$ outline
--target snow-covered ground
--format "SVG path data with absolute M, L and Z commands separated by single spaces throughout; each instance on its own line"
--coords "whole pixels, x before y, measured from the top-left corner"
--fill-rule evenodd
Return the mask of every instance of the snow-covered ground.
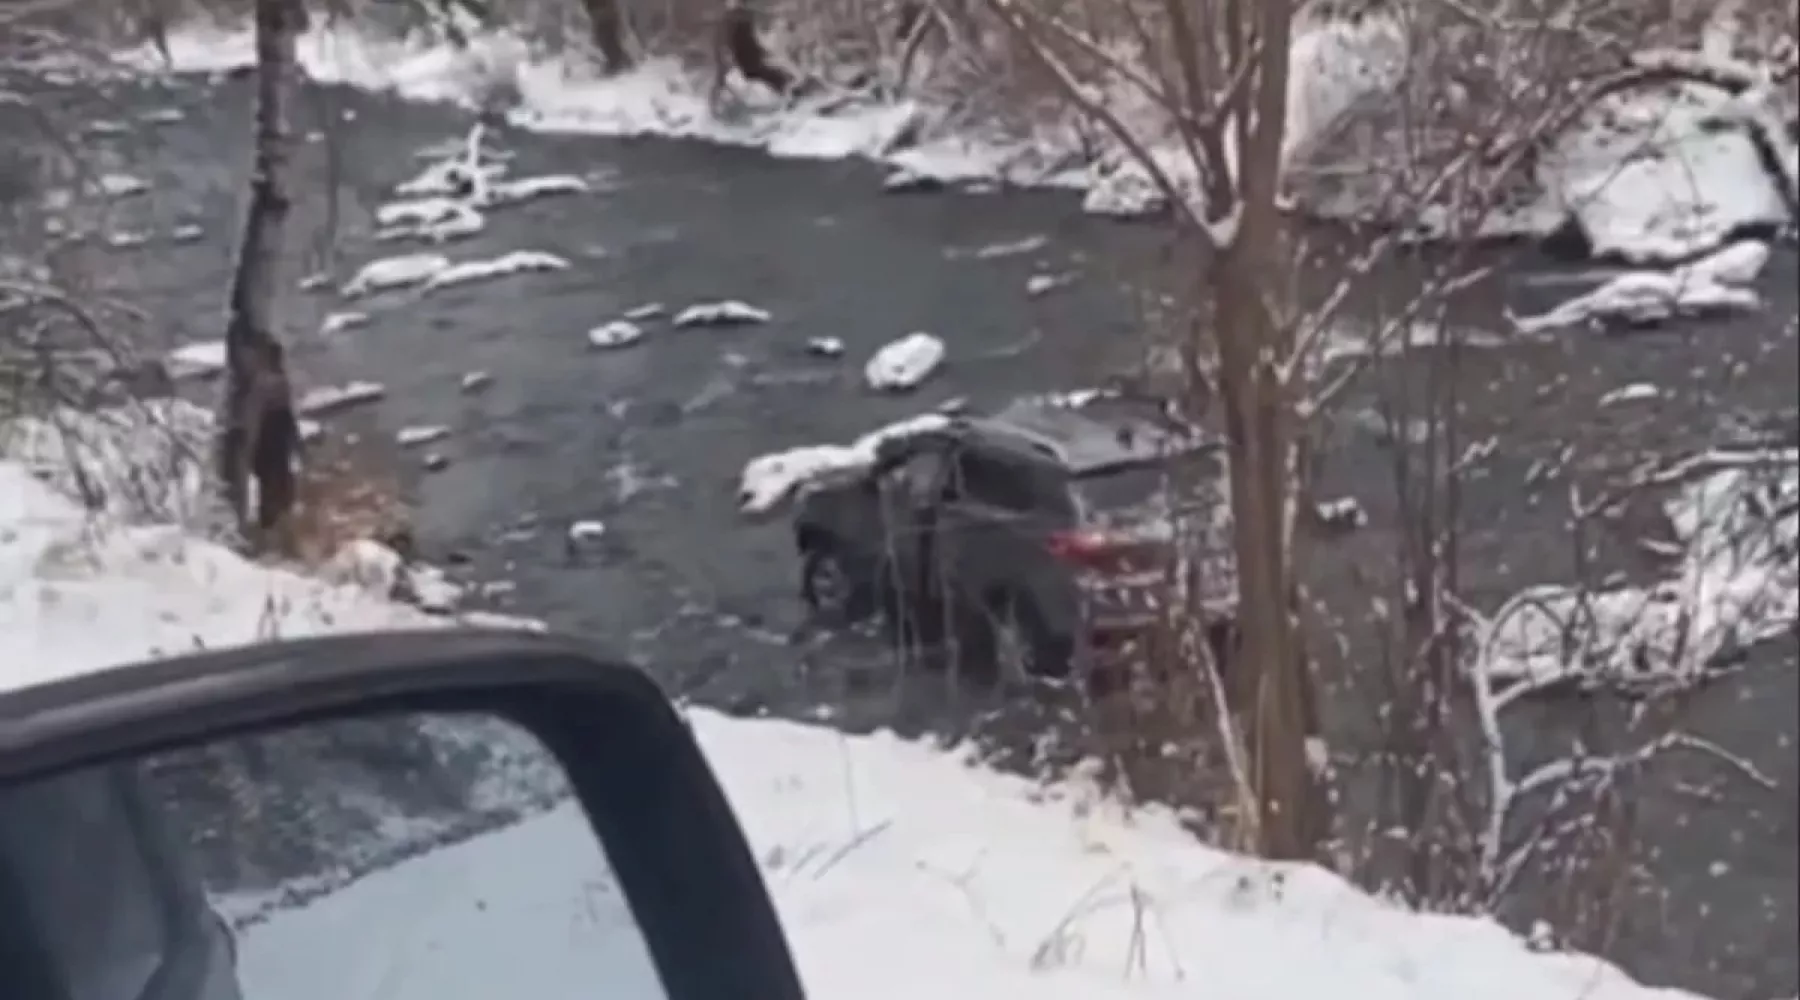
M 812 997 L 874 1000 L 928 996 L 1089 1000 L 1190 996 L 1311 1000 L 1321 996 L 1423 1000 L 1602 1000 L 1688 996 L 1643 988 L 1609 965 L 1584 956 L 1540 953 L 1489 920 L 1416 914 L 1365 895 L 1320 868 L 1266 864 L 1201 846 L 1158 810 L 1130 814 L 1076 784 L 1048 790 L 971 767 L 950 754 L 885 735 L 855 737 L 795 723 L 734 719 L 696 708 L 689 716 L 751 839 Z M 109 513 L 92 514 L 15 461 L 0 461 L 0 687 L 14 689 L 158 654 L 322 633 L 455 624 L 455 619 L 426 616 L 357 581 L 333 582 L 251 562 L 169 524 L 129 524 Z M 597 961 L 638 962 L 628 939 L 609 952 L 589 939 L 605 910 L 607 880 L 565 809 L 402 864 L 252 928 L 240 943 L 246 976 L 274 986 L 257 996 L 397 1000 L 516 991 L 528 959 L 580 978 L 587 996 Z M 345 928 L 366 924 L 383 930 L 379 954 L 344 955 Z M 339 934 L 334 953 L 305 955 L 306 941 Z M 567 996 L 546 982 L 539 996 Z
M 385 91 L 414 99 L 485 106 L 496 93 L 516 97 L 508 115 L 515 125 L 549 131 L 690 138 L 760 147 L 777 156 L 804 158 L 866 157 L 889 165 L 908 178 L 1053 186 L 1082 190 L 1093 211 L 1124 215 L 1151 207 L 1156 192 L 1145 174 L 1111 154 L 1084 163 L 1072 129 L 1045 127 L 1024 139 L 975 135 L 950 123 L 943 109 L 914 101 L 845 100 L 839 93 L 785 103 L 753 92 L 740 95 L 731 114 L 715 112 L 708 83 L 673 60 L 653 59 L 622 75 L 602 79 L 570 59 L 536 55 L 524 41 L 505 31 L 477 33 L 462 51 L 429 40 L 383 37 L 347 21 L 323 22 L 300 41 L 300 61 L 314 79 Z M 1709 249 L 1738 226 L 1786 224 L 1798 177 L 1771 178 L 1741 129 L 1717 126 L 1767 118 L 1774 112 L 1758 103 L 1770 86 L 1736 99 L 1718 89 L 1686 85 L 1620 94 L 1607 100 L 1542 160 L 1535 200 L 1490 221 L 1491 231 L 1546 231 L 1574 215 L 1597 251 L 1643 261 L 1670 261 Z M 1398 26 L 1374 16 L 1353 25 L 1329 21 L 1305 26 L 1296 39 L 1287 146 L 1305 148 L 1365 96 L 1396 86 L 1405 69 L 1405 44 Z M 124 54 L 126 63 L 145 69 L 215 73 L 251 62 L 248 30 L 191 24 L 169 34 L 167 60 L 150 47 Z M 429 200 L 395 216 L 402 228 L 449 224 L 448 237 L 480 225 L 478 215 Z M 1339 217 L 1373 210 L 1367 205 L 1333 203 L 1317 209 Z M 1155 154 L 1179 175 L 1179 143 Z M 443 183 L 411 190 L 410 197 L 434 197 L 446 191 Z M 1777 161 L 1792 165 L 1800 152 L 1782 147 Z M 1133 118 L 1133 104 L 1121 98 L 1114 112 Z M 580 180 L 558 178 L 559 190 Z M 1794 144 L 1776 128 L 1776 140 Z

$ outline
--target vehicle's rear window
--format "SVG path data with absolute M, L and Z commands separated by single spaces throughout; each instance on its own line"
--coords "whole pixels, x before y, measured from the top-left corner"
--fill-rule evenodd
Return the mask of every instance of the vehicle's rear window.
M 1123 515 L 1161 511 L 1166 474 L 1162 467 L 1146 466 L 1091 476 L 1080 477 L 1073 480 L 1073 490 L 1086 518 L 1099 521 L 1110 520 Z

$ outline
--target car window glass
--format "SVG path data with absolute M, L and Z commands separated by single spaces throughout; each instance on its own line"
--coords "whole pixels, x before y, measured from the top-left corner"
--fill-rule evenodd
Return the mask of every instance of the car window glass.
M 496 717 L 436 713 L 330 721 L 143 756 L 133 761 L 69 771 L 0 789 L 0 931 L 31 939 L 57 986 L 19 991 L 8 970 L 6 1000 L 492 1000 L 517 996 L 534 1000 L 669 1000 L 617 877 L 555 758 L 527 731 Z
M 129 776 L 117 767 L 104 767 L 29 785 L 0 788 L 0 869 L 4 869 L 6 894 L 0 905 L 9 934 L 30 931 L 57 967 L 69 1000 L 111 1000 L 140 997 L 166 956 L 164 942 L 169 930 L 158 905 L 157 872 L 161 846 L 140 836 L 143 802 L 133 797 Z
M 1038 506 L 1035 484 L 1029 470 L 1012 467 L 971 451 L 965 451 L 958 456 L 951 485 L 953 496 L 1017 512 L 1031 511 Z
M 927 505 L 937 502 L 942 484 L 945 465 L 944 457 L 938 452 L 923 452 L 913 457 L 906 465 L 906 480 L 909 497 L 916 504 Z

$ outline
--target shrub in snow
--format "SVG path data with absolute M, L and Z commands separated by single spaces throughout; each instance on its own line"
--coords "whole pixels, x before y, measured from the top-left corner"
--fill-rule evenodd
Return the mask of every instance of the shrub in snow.
M 219 527 L 222 513 L 210 490 L 214 421 L 211 412 L 181 399 L 158 399 L 94 411 L 66 409 L 0 423 L 0 457 L 34 471 L 60 493 L 96 510 L 127 520 L 162 520 L 204 529 Z

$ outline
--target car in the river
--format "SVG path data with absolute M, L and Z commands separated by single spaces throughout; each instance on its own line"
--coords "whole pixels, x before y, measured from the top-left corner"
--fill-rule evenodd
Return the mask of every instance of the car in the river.
M 881 442 L 872 465 L 808 484 L 798 495 L 793 530 L 801 565 L 800 594 L 818 620 L 841 626 L 881 617 L 898 640 L 954 652 L 956 667 L 993 679 L 1055 679 L 1115 663 L 1157 620 L 1156 608 L 1177 567 L 1199 591 L 1212 631 L 1231 617 L 1222 596 L 1232 591 L 1228 557 L 1215 532 L 1190 530 L 1217 525 L 1218 505 L 1202 498 L 1185 505 L 1170 502 L 1169 477 L 1179 458 L 1211 450 L 1214 444 L 1143 404 L 1113 398 L 1076 407 L 1055 401 L 1023 400 L 986 415 L 963 414 Z

